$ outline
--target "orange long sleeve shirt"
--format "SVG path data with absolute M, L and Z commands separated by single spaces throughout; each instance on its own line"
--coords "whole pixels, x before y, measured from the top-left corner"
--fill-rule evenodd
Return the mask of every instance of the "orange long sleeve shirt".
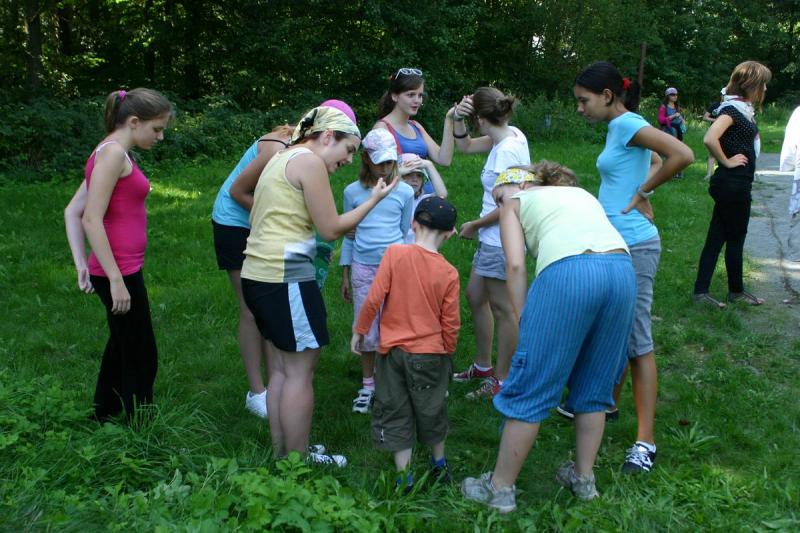
M 460 325 L 460 283 L 457 270 L 441 255 L 414 244 L 400 244 L 391 246 L 386 250 L 354 328 L 355 333 L 365 334 L 383 304 L 380 322 L 380 353 L 388 353 L 392 347 L 398 347 L 409 353 L 426 354 L 451 354 L 455 352 Z

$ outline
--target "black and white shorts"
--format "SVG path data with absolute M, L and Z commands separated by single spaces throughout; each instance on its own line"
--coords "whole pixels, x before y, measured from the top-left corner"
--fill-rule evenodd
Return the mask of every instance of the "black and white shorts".
M 242 278 L 242 288 L 244 300 L 254 316 L 259 330 L 264 338 L 271 341 L 278 349 L 287 352 L 299 352 L 309 349 L 316 349 L 329 344 L 329 338 L 326 321 L 327 315 L 324 301 L 316 281 L 312 280 L 300 282 L 280 283 L 263 282 Z

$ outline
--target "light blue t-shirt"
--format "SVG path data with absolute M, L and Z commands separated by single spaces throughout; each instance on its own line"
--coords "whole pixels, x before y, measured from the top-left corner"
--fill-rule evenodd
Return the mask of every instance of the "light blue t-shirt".
M 650 124 L 638 114 L 627 112 L 609 122 L 605 146 L 598 158 L 596 164 L 601 177 L 601 183 L 598 198 L 609 220 L 622 236 L 628 247 L 658 237 L 657 227 L 636 209 L 626 214 L 621 213 L 637 193 L 638 187 L 646 180 L 651 160 L 651 151 L 645 148 L 628 145 L 637 132 Z
M 356 262 L 368 265 L 379 265 L 386 248 L 393 244 L 404 243 L 413 216 L 414 202 L 414 191 L 409 185 L 401 181 L 392 192 L 378 203 L 357 226 L 354 240 L 344 237 L 339 265 L 349 265 Z M 371 194 L 371 188 L 364 187 L 359 180 L 347 186 L 344 191 L 344 212 L 350 211 L 365 202 Z
M 244 208 L 235 201 L 230 195 L 230 189 L 234 181 L 247 166 L 251 162 L 257 157 L 259 141 L 255 141 L 247 150 L 221 187 L 216 198 L 213 208 L 212 215 L 212 220 L 217 223 L 222 225 L 249 228 L 249 211 Z

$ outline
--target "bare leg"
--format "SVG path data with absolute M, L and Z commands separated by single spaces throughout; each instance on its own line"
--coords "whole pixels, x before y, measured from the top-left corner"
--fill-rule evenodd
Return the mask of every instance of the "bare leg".
M 630 360 L 630 364 L 633 387 L 633 394 L 636 406 L 638 424 L 637 439 L 654 445 L 654 422 L 657 398 L 657 371 L 654 353 L 651 352 L 642 356 Z
M 602 439 L 605 423 L 605 412 L 584 413 L 575 413 L 576 442 L 576 451 L 575 472 L 578 476 L 586 477 L 591 475 L 596 458 Z
M 467 286 L 466 295 L 471 310 L 474 327 L 476 343 L 476 349 L 473 362 L 483 367 L 492 367 L 491 359 L 494 323 L 488 297 L 488 290 L 485 283 L 486 279 L 472 271 Z
M 437 443 L 431 446 L 431 450 L 433 459 L 437 461 L 445 457 L 445 441 L 441 441 L 440 443 Z
M 496 464 L 492 477 L 492 483 L 496 489 L 514 485 L 524 462 L 538 434 L 540 423 L 532 424 L 516 420 L 506 419 L 502 435 Z
M 361 359 L 362 369 L 362 376 L 365 378 L 371 378 L 374 376 L 375 360 L 375 351 L 362 351 Z
M 629 365 L 627 362 L 620 379 L 618 384 L 615 384 L 613 391 L 613 398 L 616 409 L 619 407 L 619 403 L 620 397 L 626 381 L 628 375 Z
M 518 324 L 508 294 L 506 282 L 501 280 L 486 278 L 485 285 L 488 290 L 488 295 L 492 313 L 497 329 L 497 362 L 495 370 L 495 377 L 500 380 L 505 380 L 509 372 L 511 359 L 516 349 L 518 337 Z
M 273 453 L 276 458 L 286 455 L 287 451 L 284 444 L 285 440 L 282 424 L 281 399 L 286 376 L 283 361 L 284 353 L 273 346 L 271 342 L 267 341 L 270 346 L 270 349 L 267 364 L 269 372 L 269 384 L 270 392 L 267 396 L 268 413 L 270 413 L 269 420 L 270 431 L 273 449 Z
M 311 430 L 311 417 L 314 411 L 314 391 L 313 386 L 314 370 L 319 360 L 319 349 L 299 352 L 285 352 L 273 347 L 274 358 L 280 362 L 279 376 L 270 375 L 269 387 L 270 391 L 267 398 L 270 409 L 276 409 L 278 416 L 274 417 L 270 411 L 270 430 L 274 432 L 273 427 L 276 423 L 280 426 L 276 429 L 281 437 L 281 447 L 284 454 L 293 451 L 305 454 L 308 449 L 308 437 Z M 277 439 L 273 433 L 273 442 Z
M 244 301 L 241 285 L 240 270 L 228 270 L 229 279 L 237 295 L 240 310 L 238 331 L 240 350 L 248 381 L 250 391 L 255 394 L 261 394 L 265 389 L 261 371 L 261 359 L 267 360 L 267 345 L 258 329 L 253 315 Z
M 394 460 L 397 472 L 404 471 L 409 468 L 410 463 L 412 454 L 412 448 L 406 449 L 394 452 Z

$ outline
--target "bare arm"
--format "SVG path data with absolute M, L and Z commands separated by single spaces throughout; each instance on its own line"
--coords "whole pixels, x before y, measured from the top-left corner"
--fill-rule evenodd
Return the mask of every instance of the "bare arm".
M 112 314 L 125 314 L 130 308 L 130 296 L 124 284 L 121 273 L 115 260 L 108 240 L 103 221 L 112 193 L 120 177 L 126 169 L 126 161 L 124 151 L 118 144 L 109 144 L 103 151 L 96 154 L 94 168 L 92 172 L 86 207 L 82 219 L 83 227 L 93 251 L 110 282 L 112 301 Z
M 722 114 L 717 119 L 709 128 L 704 137 L 704 143 L 712 156 L 714 156 L 721 165 L 727 168 L 732 168 L 746 165 L 748 161 L 746 156 L 742 154 L 736 154 L 730 158 L 726 157 L 721 147 L 719 140 L 724 133 L 733 123 L 733 119 L 728 115 Z
M 253 201 L 253 193 L 263 170 L 271 158 L 279 151 L 285 147 L 281 142 L 268 141 L 259 144 L 257 157 L 246 166 L 232 184 L 230 190 L 231 197 L 240 205 L 248 211 L 252 209 Z M 282 138 L 277 136 L 268 134 L 262 139 L 275 139 L 284 142 L 288 142 L 287 138 Z
M 420 132 L 428 150 L 428 155 L 429 159 L 438 164 L 447 167 L 451 164 L 454 151 L 454 141 L 452 133 L 453 125 L 451 121 L 445 120 L 443 128 L 442 146 L 438 145 L 428 133 L 425 129 L 420 126 Z
M 484 136 L 473 138 L 468 135 L 466 124 L 464 118 L 474 114 L 474 110 L 471 97 L 465 96 L 454 109 L 456 114 L 463 119 L 457 121 L 451 111 L 447 113 L 454 117 L 454 123 L 453 128 L 454 136 L 458 136 L 467 135 L 464 137 L 455 139 L 455 143 L 461 153 L 485 153 L 491 150 L 493 143 L 490 137 Z
M 85 180 L 83 180 L 74 195 L 64 210 L 64 215 L 66 232 L 74 263 L 76 269 L 79 289 L 86 293 L 90 293 L 94 292 L 89 276 L 85 245 L 86 237 L 81 220 L 87 203 L 88 193 Z
M 448 192 L 445 184 L 440 174 L 433 163 L 427 160 L 423 160 L 422 166 L 424 166 L 428 173 L 432 185 L 434 189 L 435 194 L 440 197 L 446 199 L 448 195 Z
M 497 208 L 484 216 L 476 220 L 470 221 L 463 224 L 459 233 L 459 237 L 472 240 L 479 229 L 498 223 L 500 219 L 500 210 Z
M 527 290 L 527 272 L 525 258 L 525 247 L 524 236 L 519 216 L 519 200 L 514 198 L 506 200 L 500 209 L 500 227 L 501 239 L 506 261 L 507 286 L 509 295 L 518 320 L 526 303 Z
M 399 181 L 399 174 L 388 186 L 381 178 L 373 188 L 371 196 L 361 205 L 346 213 L 338 216 L 331 189 L 327 171 L 322 160 L 318 156 L 311 154 L 303 154 L 295 157 L 287 164 L 286 171 L 287 178 L 292 184 L 297 183 L 302 188 L 307 208 L 317 231 L 324 240 L 335 240 L 354 228 L 379 201 L 391 192 Z
M 640 186 L 640 190 L 644 192 L 650 192 L 671 178 L 694 161 L 694 154 L 688 146 L 670 135 L 653 127 L 648 126 L 640 129 L 633 137 L 629 144 L 649 149 L 665 157 L 665 162 L 653 173 L 649 173 L 647 179 Z M 652 221 L 654 216 L 649 200 L 641 196 L 636 192 L 628 205 L 621 213 L 627 213 L 634 209 L 636 209 L 647 218 Z

